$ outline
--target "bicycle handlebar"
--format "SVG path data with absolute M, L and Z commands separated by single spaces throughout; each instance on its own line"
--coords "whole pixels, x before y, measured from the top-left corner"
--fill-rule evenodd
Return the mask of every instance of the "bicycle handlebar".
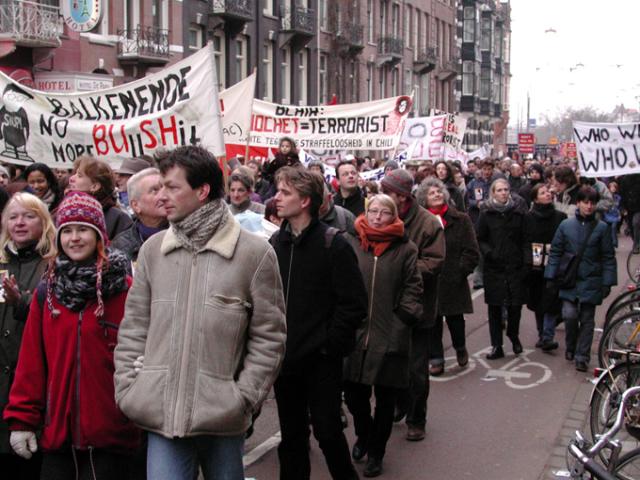
M 614 425 L 606 432 L 602 434 L 593 447 L 589 449 L 588 454 L 591 457 L 595 456 L 598 452 L 608 444 L 609 444 L 610 440 L 621 428 L 623 426 L 626 407 L 630 397 L 640 394 L 640 386 L 636 386 L 628 389 L 623 393 L 622 397 Z
M 569 447 L 571 454 L 582 463 L 587 471 L 596 476 L 597 479 L 602 480 L 616 480 L 616 477 L 611 473 L 606 470 L 606 468 L 601 465 L 594 460 L 583 453 L 576 445 L 572 444 Z

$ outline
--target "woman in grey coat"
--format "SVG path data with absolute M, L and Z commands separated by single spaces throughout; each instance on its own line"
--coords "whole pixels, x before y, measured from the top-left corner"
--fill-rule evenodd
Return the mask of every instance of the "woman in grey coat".
M 397 389 L 407 387 L 409 382 L 409 353 L 411 341 L 411 328 L 422 315 L 422 280 L 416 265 L 418 251 L 416 245 L 405 236 L 403 221 L 399 219 L 396 204 L 388 195 L 376 195 L 370 201 L 365 213 L 356 219 L 355 226 L 358 238 L 350 237 L 368 293 L 369 304 L 367 317 L 358 330 L 356 336 L 356 347 L 345 363 L 344 389 L 346 403 L 353 416 L 357 440 L 352 451 L 353 460 L 361 460 L 368 452 L 368 459 L 363 476 L 372 477 L 382 473 L 382 461 L 387 441 L 391 433 Z M 375 414 L 372 419 L 370 401 L 372 389 L 376 400 Z

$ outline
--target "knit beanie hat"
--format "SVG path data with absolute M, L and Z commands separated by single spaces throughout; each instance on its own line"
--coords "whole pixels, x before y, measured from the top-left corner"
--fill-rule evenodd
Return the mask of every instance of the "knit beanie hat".
M 103 210 L 101 204 L 93 196 L 84 192 L 72 191 L 64 197 L 58 208 L 56 216 L 56 244 L 61 252 L 60 233 L 64 226 L 74 224 L 85 225 L 95 230 L 105 247 L 108 245 L 108 238 Z M 101 317 L 104 313 L 104 305 L 102 297 L 102 271 L 104 264 L 103 259 L 99 257 L 96 264 L 96 282 L 97 306 L 95 310 L 96 317 Z M 54 268 L 51 264 L 47 276 L 47 302 L 53 318 L 60 316 L 60 311 L 54 308 L 52 301 L 53 296 Z
M 381 182 L 383 189 L 387 189 L 397 194 L 409 197 L 411 196 L 414 180 L 411 174 L 407 171 L 403 169 L 396 169 L 386 174 L 383 178 Z
M 72 191 L 64 197 L 57 210 L 56 219 L 56 225 L 57 229 L 56 238 L 57 247 L 60 248 L 60 232 L 63 227 L 68 224 L 79 224 L 87 226 L 94 229 L 98 234 L 104 246 L 108 246 L 108 238 L 105 219 L 102 206 L 92 195 L 84 192 Z
M 394 160 L 390 160 L 386 162 L 384 166 L 384 170 L 390 169 L 391 170 L 395 170 L 399 168 L 398 162 L 397 162 Z

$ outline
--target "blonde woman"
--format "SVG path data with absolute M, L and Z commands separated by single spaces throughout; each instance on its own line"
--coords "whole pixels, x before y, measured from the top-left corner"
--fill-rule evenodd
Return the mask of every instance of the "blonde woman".
M 2 282 L 4 302 L 0 304 L 0 327 L 3 334 L 0 340 L 0 364 L 5 374 L 0 375 L 0 411 L 6 406 L 17 361 L 23 330 L 28 313 L 32 295 L 45 269 L 48 260 L 55 255 L 55 229 L 47 207 L 43 202 L 34 195 L 27 193 L 17 193 L 10 200 L 2 213 L 2 230 L 0 234 L 0 271 L 5 271 Z M 0 419 L 0 463 L 9 471 L 15 472 L 15 478 L 34 479 L 39 477 L 39 458 L 28 461 L 10 453 L 9 434 L 6 423 Z

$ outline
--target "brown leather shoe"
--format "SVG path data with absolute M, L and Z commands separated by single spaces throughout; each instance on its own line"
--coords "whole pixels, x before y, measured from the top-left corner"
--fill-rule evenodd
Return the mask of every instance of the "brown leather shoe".
M 407 441 L 420 441 L 424 439 L 425 437 L 425 429 L 424 427 L 414 426 L 409 425 L 408 427 L 408 431 L 406 437 Z

